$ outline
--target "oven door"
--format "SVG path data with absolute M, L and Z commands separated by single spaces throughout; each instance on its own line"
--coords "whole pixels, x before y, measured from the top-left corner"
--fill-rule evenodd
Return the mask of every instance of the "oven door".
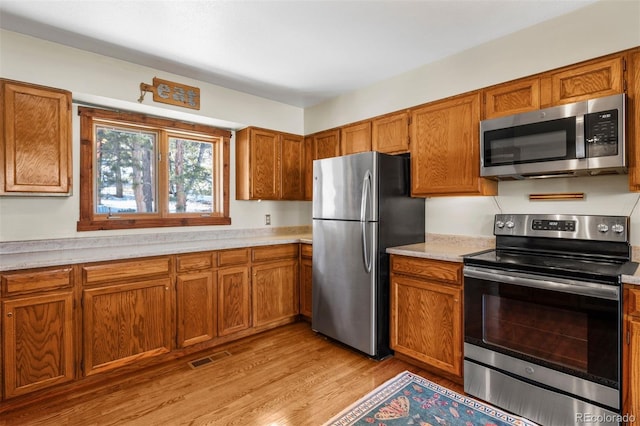
M 620 341 L 621 314 L 620 291 L 619 286 L 547 277 L 519 272 L 500 270 L 474 266 L 464 266 L 464 324 L 465 358 L 517 377 L 526 382 L 541 385 L 618 411 L 620 407 L 621 346 Z

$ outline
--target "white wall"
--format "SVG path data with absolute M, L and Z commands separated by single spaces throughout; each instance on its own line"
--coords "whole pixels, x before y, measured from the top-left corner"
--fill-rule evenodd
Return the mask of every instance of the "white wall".
M 390 79 L 333 99 L 305 110 L 305 133 L 307 134 L 492 85 L 634 47 L 640 45 L 640 1 L 602 0 L 575 12 L 521 31 L 512 35 L 490 42 Z M 636 207 L 640 194 L 628 192 L 627 175 L 595 177 L 500 182 L 497 197 L 435 197 L 426 200 L 426 229 L 428 233 L 485 236 L 491 236 L 493 215 L 497 213 L 551 213 L 619 215 L 632 216 L 632 245 L 640 245 L 640 213 Z M 528 193 L 583 192 L 587 195 L 584 201 L 528 201 Z
M 237 129 L 252 125 L 303 135 L 303 109 L 284 104 L 126 62 L 7 31 L 0 30 L 0 77 L 71 90 L 75 101 L 94 103 L 100 105 L 207 124 L 229 129 Z M 264 214 L 271 213 L 272 227 L 307 225 L 311 224 L 311 207 L 309 202 L 235 201 L 235 146 L 233 138 L 231 145 L 231 161 L 230 210 L 232 225 L 226 226 L 136 230 L 132 231 L 110 231 L 76 232 L 76 225 L 79 215 L 79 122 L 74 104 L 73 127 L 73 169 L 74 191 L 72 197 L 0 197 L 0 242 L 60 238 L 99 236 L 138 233 L 148 233 L 264 227 Z M 139 86 L 142 82 L 151 84 L 153 76 L 201 88 L 201 109 L 197 111 L 166 105 L 153 104 L 151 94 L 147 94 L 143 103 L 136 102 L 140 94 Z

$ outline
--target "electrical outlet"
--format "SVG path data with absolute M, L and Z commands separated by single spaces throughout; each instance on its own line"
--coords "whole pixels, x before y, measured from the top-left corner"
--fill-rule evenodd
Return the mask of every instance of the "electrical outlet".
M 266 214 L 265 217 L 265 225 L 271 225 L 271 216 L 270 214 Z

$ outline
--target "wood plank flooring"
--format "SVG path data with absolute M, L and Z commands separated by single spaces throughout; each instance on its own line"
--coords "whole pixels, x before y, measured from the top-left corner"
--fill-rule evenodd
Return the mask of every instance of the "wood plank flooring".
M 382 361 L 374 361 L 315 334 L 308 323 L 299 322 L 160 366 L 145 370 L 92 394 L 62 397 L 0 416 L 0 426 L 49 425 L 81 426 L 98 425 L 234 425 L 311 426 L 320 425 L 387 380 L 407 369 L 462 394 L 460 386 L 392 357 Z M 231 355 L 196 369 L 189 368 L 187 361 L 200 358 L 227 350 Z

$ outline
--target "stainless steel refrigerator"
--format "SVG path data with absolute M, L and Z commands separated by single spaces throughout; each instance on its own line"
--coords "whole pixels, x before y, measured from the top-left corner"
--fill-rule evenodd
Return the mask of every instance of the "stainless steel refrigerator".
M 385 251 L 387 247 L 423 242 L 425 237 L 425 199 L 410 198 L 410 164 L 408 156 L 394 156 L 373 152 L 362 153 L 313 161 L 313 209 L 312 329 L 379 360 L 391 353 L 389 346 L 389 258 Z

